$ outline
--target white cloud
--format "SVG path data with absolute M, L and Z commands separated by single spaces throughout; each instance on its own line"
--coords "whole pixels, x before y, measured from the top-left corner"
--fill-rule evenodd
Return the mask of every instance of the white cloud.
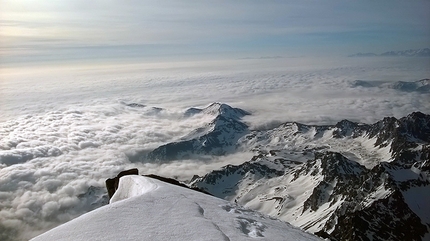
M 77 196 L 86 192 L 91 185 L 104 187 L 104 180 L 115 175 L 128 166 L 135 166 L 128 161 L 125 152 L 135 149 L 152 148 L 186 134 L 202 121 L 197 119 L 185 119 L 181 117 L 181 113 L 162 111 L 158 114 L 154 114 L 152 108 L 131 108 L 119 102 L 113 105 L 84 107 L 62 111 L 54 111 L 37 115 L 26 116 L 2 123 L 0 161 L 3 165 L 0 170 L 0 196 L 1 200 L 0 211 L 0 228 L 14 227 L 20 230 L 42 231 L 69 220 L 92 208 L 79 200 Z

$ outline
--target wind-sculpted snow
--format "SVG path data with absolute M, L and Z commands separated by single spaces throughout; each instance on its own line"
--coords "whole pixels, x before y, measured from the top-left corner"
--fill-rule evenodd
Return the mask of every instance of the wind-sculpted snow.
M 152 191 L 158 188 L 157 184 L 152 180 L 154 179 L 146 178 L 142 178 L 132 177 L 130 178 L 120 178 L 119 181 L 118 189 L 115 193 L 110 200 L 110 203 L 114 203 L 122 200 L 137 196 L 144 195 L 144 194 Z
M 120 179 L 119 187 L 109 205 L 95 210 L 47 232 L 32 240 L 128 240 L 238 240 L 252 240 L 257 239 L 290 241 L 303 240 L 318 240 L 320 239 L 293 227 L 286 223 L 217 198 L 191 190 L 169 184 L 153 179 L 137 175 L 135 176 L 125 176 Z

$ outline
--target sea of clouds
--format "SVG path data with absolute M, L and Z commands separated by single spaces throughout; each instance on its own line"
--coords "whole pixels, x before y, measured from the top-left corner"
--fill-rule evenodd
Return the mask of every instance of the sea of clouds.
M 198 115 L 188 118 L 183 115 L 188 107 L 203 107 L 213 102 L 221 102 L 247 110 L 253 114 L 244 120 L 253 128 L 268 128 L 285 121 L 295 121 L 314 124 L 329 124 L 344 119 L 372 123 L 386 116 L 402 117 L 414 111 L 430 113 L 430 93 L 406 92 L 383 87 L 371 88 L 353 85 L 355 80 L 376 81 L 414 81 L 430 77 L 430 60 L 426 58 L 352 58 L 337 60 L 295 58 L 253 59 L 222 61 L 164 63 L 114 64 L 95 66 L 42 66 L 30 68 L 4 68 L 1 73 L 0 94 L 1 113 L 0 120 L 0 240 L 25 240 L 93 209 L 91 201 L 81 197 L 91 186 L 103 188 L 105 179 L 114 176 L 124 169 L 136 167 L 143 173 L 152 173 L 187 180 L 196 174 L 201 175 L 227 164 L 236 164 L 249 160 L 253 153 L 239 153 L 230 156 L 179 161 L 164 164 L 131 162 L 129 158 L 138 153 L 178 139 L 211 120 L 212 116 Z

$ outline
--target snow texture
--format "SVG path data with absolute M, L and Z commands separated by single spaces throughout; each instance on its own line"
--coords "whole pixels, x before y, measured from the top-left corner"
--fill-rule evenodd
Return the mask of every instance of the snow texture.
M 288 224 L 217 198 L 191 190 L 179 187 L 146 177 L 134 175 L 120 178 L 119 187 L 112 199 L 111 204 L 83 215 L 67 223 L 57 227 L 33 239 L 35 241 L 80 240 L 252 240 L 256 239 L 261 240 L 319 240 L 319 239 Z

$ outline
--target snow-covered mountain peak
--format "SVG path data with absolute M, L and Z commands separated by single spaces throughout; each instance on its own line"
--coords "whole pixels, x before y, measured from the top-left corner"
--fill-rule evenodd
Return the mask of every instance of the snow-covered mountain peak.
M 416 81 L 422 85 L 422 86 L 426 85 L 430 85 L 430 79 L 426 78 L 424 79 L 423 79 Z
M 237 108 L 234 108 L 228 105 L 223 103 L 216 102 L 211 104 L 203 109 L 202 108 L 202 113 L 216 116 L 220 115 L 226 118 L 229 118 L 238 120 L 247 115 L 250 115 L 250 113 L 241 109 Z
M 422 94 L 426 95 L 426 94 L 430 93 L 430 79 L 422 79 L 415 81 L 385 81 L 371 80 L 367 81 L 363 80 L 357 80 L 350 82 L 350 86 L 354 88 L 371 88 L 390 89 L 402 92 L 413 92 Z
M 243 149 L 249 149 L 256 153 L 252 159 L 240 165 L 229 165 L 194 180 L 193 185 L 221 197 L 261 211 L 282 219 L 323 237 L 338 240 L 354 240 L 372 236 L 376 239 L 395 239 L 405 234 L 410 240 L 421 240 L 430 228 L 430 209 L 423 208 L 425 202 L 430 202 L 430 196 L 422 193 L 430 193 L 428 161 L 430 157 L 429 122 L 430 116 L 419 112 L 415 112 L 402 118 L 387 117 L 373 124 L 356 123 L 348 120 L 343 120 L 334 125 L 307 125 L 295 122 L 287 122 L 273 129 L 253 131 L 238 140 L 238 145 Z M 386 220 L 391 220 L 389 227 L 385 226 Z M 356 222 L 366 224 L 360 227 Z M 411 228 L 401 230 L 405 225 Z M 367 233 L 364 237 L 357 233 Z M 384 210 L 383 214 L 376 211 Z
M 85 214 L 69 222 L 51 230 L 33 239 L 34 241 L 63 240 L 183 240 L 252 240 L 256 239 L 293 241 L 298 240 L 320 240 L 319 238 L 293 227 L 287 223 L 272 218 L 218 198 L 188 189 L 143 176 L 132 175 L 122 177 L 119 182 L 119 186 L 113 197 L 111 204 Z
M 190 158 L 197 155 L 213 155 L 218 156 L 228 154 L 235 151 L 237 141 L 249 132 L 248 125 L 242 122 L 241 118 L 249 113 L 243 110 L 237 108 L 233 108 L 228 105 L 219 103 L 214 103 L 201 110 L 194 108 L 189 109 L 185 112 L 190 115 L 193 113 L 200 113 L 213 116 L 213 119 L 202 125 L 201 127 L 197 128 L 177 141 L 165 144 L 151 151 L 146 155 L 141 156 L 139 160 L 148 161 L 167 161 Z
M 339 122 L 334 126 L 333 136 L 337 138 L 345 137 L 347 136 L 356 137 L 362 134 L 363 132 L 363 130 L 361 129 L 359 124 L 348 120 L 343 120 Z
M 213 116 L 213 117 L 222 116 L 228 119 L 234 119 L 238 120 L 247 115 L 250 115 L 250 113 L 244 110 L 238 108 L 234 108 L 224 103 L 216 102 L 215 102 L 202 109 L 193 107 L 186 110 L 184 114 L 185 117 L 189 117 L 198 114 L 203 114 Z

